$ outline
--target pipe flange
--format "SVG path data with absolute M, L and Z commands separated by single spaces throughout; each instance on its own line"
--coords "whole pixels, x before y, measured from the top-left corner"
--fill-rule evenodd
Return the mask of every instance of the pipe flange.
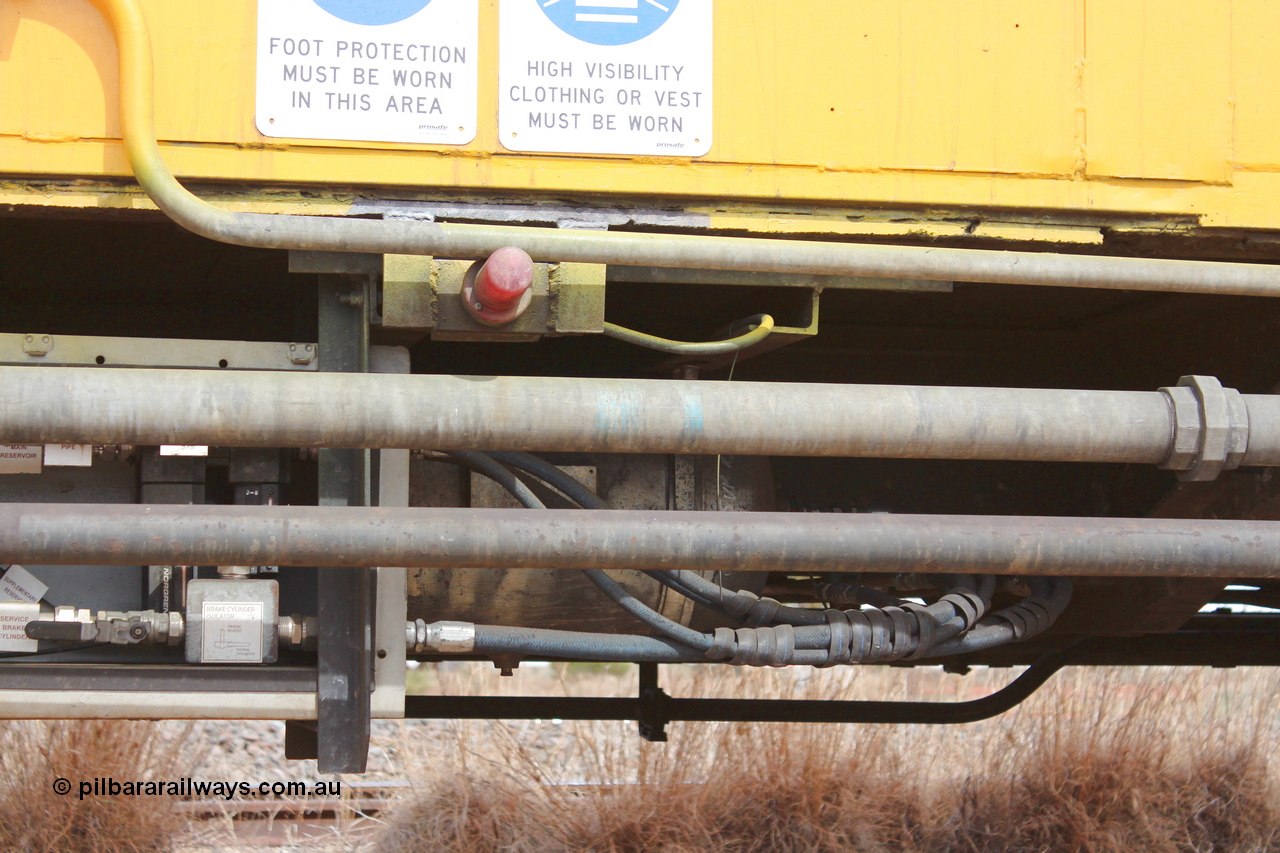
M 1248 412 L 1242 395 L 1235 389 L 1224 388 L 1216 378 L 1192 375 L 1181 377 L 1177 386 L 1160 389 L 1170 401 L 1173 418 L 1173 433 L 1170 453 L 1161 467 L 1179 472 L 1179 479 L 1186 481 L 1213 481 L 1222 471 L 1237 468 L 1247 450 L 1249 430 Z

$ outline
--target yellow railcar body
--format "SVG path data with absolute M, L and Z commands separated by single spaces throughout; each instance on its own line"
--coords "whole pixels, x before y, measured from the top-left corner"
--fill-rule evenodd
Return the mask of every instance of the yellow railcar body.
M 498 0 L 480 2 L 478 130 L 470 144 L 455 146 L 275 139 L 260 135 L 254 124 L 256 7 L 254 0 L 193 4 L 185 0 L 143 0 L 155 51 L 157 129 L 166 160 L 182 180 L 232 186 L 222 199 L 242 208 L 343 212 L 349 197 L 331 188 L 375 187 L 402 193 L 472 190 L 489 195 L 600 193 L 628 197 L 665 195 L 709 214 L 711 227 L 799 231 L 785 211 L 835 211 L 804 219 L 804 230 L 889 234 L 905 226 L 844 216 L 852 208 L 1007 212 L 1011 227 L 986 226 L 991 237 L 1094 241 L 1096 221 L 1110 219 L 1205 228 L 1274 229 L 1280 222 L 1280 6 L 1265 0 L 1123 0 L 1026 4 L 1007 0 L 810 0 L 802 5 L 769 0 L 722 0 L 714 5 L 714 134 L 708 155 L 692 158 L 527 154 L 504 149 L 498 135 Z M 116 47 L 109 28 L 89 0 L 0 0 L 0 204 L 151 207 L 145 196 L 117 187 L 131 173 L 120 140 Z M 1047 232 L 1021 232 L 1015 222 L 1028 214 L 1066 226 Z M 940 234 L 961 233 L 965 224 L 939 221 L 927 227 Z M 313 198 L 279 189 L 323 186 Z

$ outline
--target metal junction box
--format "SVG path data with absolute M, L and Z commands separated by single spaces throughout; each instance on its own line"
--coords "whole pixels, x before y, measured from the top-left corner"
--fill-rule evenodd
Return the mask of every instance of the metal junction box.
M 274 580 L 248 579 L 210 579 L 189 581 L 187 588 L 188 601 L 187 610 L 186 659 L 191 663 L 259 664 L 276 662 L 278 650 L 279 583 Z

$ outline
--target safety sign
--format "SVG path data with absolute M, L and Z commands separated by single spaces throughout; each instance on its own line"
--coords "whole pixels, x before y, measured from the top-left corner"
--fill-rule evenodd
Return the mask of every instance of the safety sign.
M 256 127 L 267 137 L 438 144 L 466 144 L 476 134 L 478 75 L 478 0 L 258 0 Z
M 694 157 L 710 151 L 712 126 L 712 0 L 499 0 L 499 139 L 507 149 L 530 152 L 622 154 Z

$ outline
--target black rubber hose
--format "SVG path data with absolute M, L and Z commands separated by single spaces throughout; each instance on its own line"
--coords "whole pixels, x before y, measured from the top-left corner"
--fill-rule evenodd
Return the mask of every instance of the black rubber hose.
M 643 662 L 679 662 L 706 661 L 704 650 L 679 643 L 669 638 L 590 633 L 516 627 L 476 625 L 475 649 L 477 653 Z M 935 647 L 925 655 L 930 657 L 977 651 L 1014 640 L 1012 628 L 1007 623 L 983 621 L 971 634 L 952 643 Z M 791 658 L 792 664 L 819 666 L 827 662 L 826 642 L 829 638 L 829 629 L 799 628 L 795 632 L 796 649 Z M 1070 599 L 1070 580 L 1061 579 L 1053 582 L 1048 597 L 1058 615 Z
M 659 583 L 702 606 L 729 616 L 722 601 L 715 601 L 705 598 L 694 590 L 684 585 L 678 580 L 670 576 L 666 570 L 644 570 L 645 574 Z
M 716 644 L 713 637 L 682 625 L 662 615 L 641 601 L 601 570 L 589 568 L 582 573 L 616 604 L 643 624 L 662 635 L 682 645 L 704 653 Z M 527 507 L 542 508 L 543 504 L 511 471 L 488 454 L 476 451 L 459 451 L 451 454 L 469 467 L 494 480 Z M 806 626 L 795 633 L 796 649 L 819 653 L 830 645 L 830 629 L 822 616 L 823 625 Z M 706 585 L 718 592 L 724 589 L 706 580 Z M 682 580 L 699 576 L 686 572 L 681 575 Z
M 607 504 L 592 491 L 556 466 L 535 455 L 519 451 L 495 451 L 488 454 L 496 460 L 526 472 L 540 479 L 586 509 L 607 509 Z M 650 577 L 701 605 L 730 616 L 721 602 L 735 593 L 694 573 L 677 570 L 652 570 L 645 573 Z M 826 618 L 821 611 L 781 606 L 772 622 L 794 625 L 826 625 Z
M 506 654 L 521 656 L 637 662 L 708 662 L 703 653 L 666 638 L 631 635 L 605 634 L 503 626 L 475 625 L 474 652 L 485 655 Z M 794 652 L 791 659 L 792 664 L 819 666 L 826 662 L 828 652 L 824 650 Z
M 698 631 L 686 627 L 664 616 L 643 603 L 600 569 L 584 569 L 583 573 L 606 595 L 623 609 L 649 627 L 684 645 L 692 647 L 704 652 L 712 647 L 714 643 L 713 638 Z
M 920 656 L 936 656 L 974 651 L 1014 640 L 1013 626 L 993 616 L 991 622 L 982 621 L 961 638 L 951 639 L 967 626 L 959 611 L 951 602 L 941 601 L 925 609 L 924 616 L 934 621 L 935 638 Z M 601 570 L 584 570 L 584 574 L 616 604 L 647 626 L 684 648 L 704 653 L 715 646 L 715 638 L 673 622 L 638 599 Z M 795 650 L 791 663 L 820 665 L 825 662 L 832 631 L 823 612 L 778 605 L 771 622 L 798 625 L 794 633 Z M 604 508 L 604 501 L 564 472 L 532 454 L 503 452 L 504 460 L 543 480 L 585 508 Z M 467 466 L 494 480 L 528 508 L 546 507 L 520 479 L 494 457 L 477 451 L 456 451 L 449 454 Z M 722 610 L 716 599 L 737 594 L 692 572 L 680 570 L 657 570 L 645 573 L 696 601 Z M 1050 584 L 1044 598 L 1050 605 L 1050 624 L 1055 620 L 1070 599 L 1070 582 Z M 986 606 L 994 589 L 994 579 L 983 579 L 978 586 L 978 594 Z M 955 579 L 964 587 L 974 587 L 970 576 Z M 574 632 L 561 632 L 567 636 L 579 636 Z M 1066 598 L 1059 603 L 1064 586 Z
M 496 451 L 486 454 L 493 459 L 537 477 L 585 509 L 606 509 L 606 503 L 583 484 L 554 465 L 535 455 L 520 451 Z M 725 606 L 726 599 L 731 599 L 738 593 L 691 572 L 682 570 L 652 570 L 644 573 L 698 604 L 733 618 Z M 711 639 L 667 619 L 632 597 L 618 598 L 619 586 L 611 592 L 601 584 L 603 573 L 590 578 L 613 600 L 645 624 L 664 635 L 685 643 L 693 643 L 692 635 L 702 636 L 709 649 Z M 816 649 L 826 647 L 829 642 L 829 629 L 826 614 L 820 610 L 779 605 L 769 624 L 820 627 L 821 631 L 811 637 L 808 631 L 796 637 Z M 949 604 L 941 603 L 926 609 L 934 624 L 936 642 L 948 640 L 967 627 L 962 620 L 953 624 L 957 612 Z M 898 599 L 882 594 L 887 603 L 898 604 Z M 966 585 L 957 577 L 958 587 Z
M 669 619 L 642 602 L 602 571 L 597 569 L 585 569 L 581 572 L 607 596 L 624 610 L 655 631 L 687 646 L 705 651 L 713 646 L 713 638 Z M 451 451 L 450 455 L 469 467 L 496 482 L 527 508 L 546 509 L 544 505 L 518 477 L 489 454 L 477 451 Z M 529 459 L 517 457 L 522 464 L 533 466 Z M 560 480 L 573 480 L 561 472 Z
M 476 625 L 474 651 L 483 654 L 509 654 L 587 659 L 644 662 L 681 662 L 706 660 L 702 652 L 677 643 L 668 638 L 565 631 L 560 630 L 484 625 Z
M 475 652 L 485 654 L 512 654 L 524 656 L 645 662 L 671 662 L 706 661 L 704 650 L 679 643 L 669 638 L 590 633 L 515 627 L 476 625 Z M 1014 640 L 1010 625 L 994 621 L 979 626 L 972 641 L 969 636 L 926 653 L 930 657 L 976 651 Z M 796 650 L 789 659 L 791 664 L 819 666 L 827 663 L 829 628 L 803 627 L 795 630 Z M 1051 583 L 1047 600 L 1052 602 L 1056 618 L 1070 599 L 1070 580 L 1060 579 Z
M 546 509 L 545 504 L 522 482 L 507 468 L 484 452 L 460 450 L 458 451 L 449 451 L 448 455 L 456 459 L 465 466 L 491 479 L 503 488 L 526 508 L 535 509 Z
M 683 587 L 695 592 L 705 605 L 731 617 L 723 602 L 733 597 L 736 593 L 707 579 L 696 573 L 683 570 L 662 570 L 651 575 L 679 593 Z M 933 642 L 943 642 L 955 636 L 969 626 L 950 602 L 940 601 L 926 607 L 925 610 L 933 621 L 935 630 Z M 774 624 L 786 624 L 794 626 L 820 626 L 828 624 L 824 611 L 780 605 L 770 621 Z M 974 592 L 984 603 L 984 611 L 989 607 L 995 584 L 995 577 L 985 576 L 976 580 L 967 574 L 953 577 L 954 587 L 946 592 Z M 876 591 L 879 600 L 895 606 L 901 603 L 897 598 Z
M 713 606 L 721 612 L 726 612 L 723 604 L 718 603 L 732 598 L 738 593 L 720 585 L 694 572 L 677 570 L 658 570 L 671 582 L 666 585 L 679 584 L 694 592 L 705 601 L 716 602 Z M 775 624 L 780 623 L 796 626 L 809 625 L 827 625 L 827 620 L 823 610 L 800 608 L 780 604 L 771 621 Z
M 536 455 L 521 451 L 489 451 L 488 455 L 506 465 L 520 470 L 539 479 L 585 509 L 608 509 L 606 502 L 582 483 L 555 465 Z M 722 609 L 718 602 L 686 584 L 678 578 L 679 572 L 671 570 L 647 570 L 645 574 L 701 605 L 715 609 Z M 720 586 L 715 589 L 722 596 L 729 592 Z
M 563 494 L 572 501 L 585 509 L 607 509 L 607 505 L 601 498 L 580 482 L 554 465 L 535 455 L 520 451 L 491 451 L 488 455 L 506 465 L 526 472 L 538 478 Z
M 984 619 L 964 636 L 934 646 L 923 655 L 930 658 L 977 652 L 1034 636 L 1039 632 L 1029 633 L 1018 639 L 1011 624 L 1001 618 L 1001 610 Z M 1048 580 L 1038 578 L 1027 581 L 1032 587 L 1033 595 L 1048 605 L 1050 618 L 1044 628 L 1054 623 L 1066 609 L 1072 597 L 1073 585 L 1069 578 L 1056 578 Z M 1017 603 L 1011 609 L 1017 608 Z

